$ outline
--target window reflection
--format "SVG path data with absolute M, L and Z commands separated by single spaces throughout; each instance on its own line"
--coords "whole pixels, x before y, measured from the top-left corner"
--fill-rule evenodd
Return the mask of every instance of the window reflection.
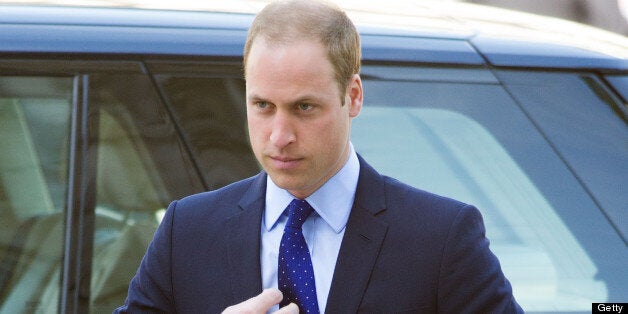
M 57 310 L 63 239 L 63 213 L 65 206 L 67 181 L 69 124 L 71 103 L 72 78 L 0 77 L 0 313 L 53 312 Z
M 393 176 L 411 185 L 449 196 L 477 206 L 482 212 L 493 252 L 498 256 L 505 274 L 510 281 L 517 299 L 527 311 L 542 311 L 558 307 L 565 312 L 589 309 L 591 303 L 608 298 L 605 282 L 596 279 L 597 268 L 570 230 L 556 213 L 552 206 L 511 156 L 487 130 L 475 121 L 456 112 L 438 109 L 398 108 L 371 106 L 365 108 L 354 122 L 353 139 L 359 152 L 382 172 Z M 391 142 L 412 144 L 391 147 Z

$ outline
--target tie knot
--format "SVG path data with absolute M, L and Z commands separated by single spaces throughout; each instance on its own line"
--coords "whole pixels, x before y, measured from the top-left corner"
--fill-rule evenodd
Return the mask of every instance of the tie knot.
M 304 200 L 295 199 L 288 205 L 287 209 L 288 215 L 288 220 L 285 228 L 301 229 L 302 225 L 310 214 L 312 213 L 313 209 L 309 203 Z

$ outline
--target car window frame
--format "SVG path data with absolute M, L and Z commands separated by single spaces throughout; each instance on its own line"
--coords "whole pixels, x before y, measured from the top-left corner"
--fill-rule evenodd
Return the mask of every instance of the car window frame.
M 94 244 L 96 197 L 97 160 L 99 135 L 97 126 L 99 117 L 99 107 L 89 101 L 90 75 L 101 73 L 133 73 L 146 75 L 145 67 L 140 60 L 127 60 L 104 56 L 77 56 L 77 60 L 70 61 L 47 55 L 35 55 L 28 58 L 6 57 L 0 59 L 0 76 L 69 77 L 73 82 L 70 115 L 70 130 L 69 134 L 66 205 L 64 209 L 64 221 L 59 296 L 58 311 L 63 313 L 70 312 L 88 312 L 90 305 L 90 289 Z

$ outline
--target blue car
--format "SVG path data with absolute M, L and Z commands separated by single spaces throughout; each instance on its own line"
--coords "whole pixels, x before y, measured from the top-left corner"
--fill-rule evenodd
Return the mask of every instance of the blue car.
M 112 8 L 0 4 L 0 313 L 109 313 L 124 302 L 129 283 L 169 202 L 190 194 L 220 187 L 261 171 L 248 144 L 241 56 L 248 27 L 262 2 L 235 1 L 220 8 L 200 8 L 195 11 L 137 8 Z M 344 5 L 362 35 L 365 102 L 361 115 L 353 121 L 352 141 L 357 151 L 378 170 L 414 186 L 476 205 L 483 214 L 492 251 L 496 254 L 520 304 L 528 313 L 590 313 L 593 302 L 628 302 L 628 38 L 569 22 L 460 3 L 392 3 L 385 5 Z

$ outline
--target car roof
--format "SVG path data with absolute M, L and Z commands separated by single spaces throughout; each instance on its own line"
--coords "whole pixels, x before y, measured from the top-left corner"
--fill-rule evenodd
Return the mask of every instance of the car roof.
M 486 64 L 502 67 L 593 69 L 612 71 L 628 71 L 628 39 L 620 35 L 571 22 L 494 8 L 455 2 L 425 0 L 419 3 L 389 0 L 386 6 L 365 1 L 338 1 L 354 21 L 362 35 L 363 61 L 409 62 L 470 65 L 474 66 Z M 174 10 L 162 4 L 160 8 L 150 2 L 136 3 L 134 8 L 44 5 L 11 5 L 0 2 L 0 53 L 18 55 L 26 53 L 49 54 L 116 54 L 150 56 L 167 56 L 171 55 L 241 57 L 247 30 L 254 16 L 267 2 L 260 0 L 236 0 L 217 4 L 210 0 L 204 7 L 197 3 L 190 9 L 184 0 L 180 6 L 189 10 Z

